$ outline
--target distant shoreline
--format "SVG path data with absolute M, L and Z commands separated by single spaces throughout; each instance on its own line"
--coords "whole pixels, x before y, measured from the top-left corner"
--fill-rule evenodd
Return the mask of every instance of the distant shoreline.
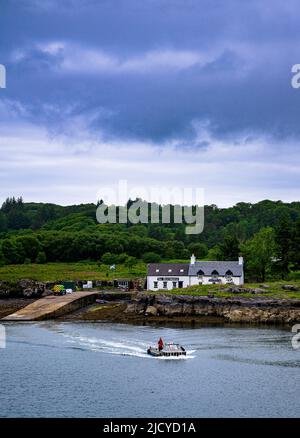
M 110 322 L 136 324 L 175 325 L 222 324 L 255 324 L 282 325 L 300 323 L 300 299 L 276 299 L 265 297 L 251 297 L 247 298 L 235 296 L 229 297 L 217 297 L 182 295 L 160 294 L 150 294 L 146 292 L 139 292 L 130 299 L 121 299 L 119 294 L 107 293 L 107 300 L 92 303 L 73 311 L 57 317 L 48 319 L 63 321 Z M 0 318 L 3 318 L 35 301 L 34 299 L 16 298 L 1 298 L 0 303 Z M 101 293 L 102 298 L 106 297 L 105 293 Z

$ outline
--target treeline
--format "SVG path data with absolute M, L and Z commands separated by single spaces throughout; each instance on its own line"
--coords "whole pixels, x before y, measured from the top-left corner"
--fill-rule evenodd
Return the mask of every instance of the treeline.
M 6 199 L 0 210 L 0 264 L 38 263 L 55 262 L 73 262 L 85 260 L 95 260 L 106 264 L 121 263 L 134 264 L 138 258 L 148 262 L 157 262 L 164 259 L 187 259 L 192 252 L 200 259 L 236 260 L 240 254 L 245 256 L 247 279 L 283 278 L 300 268 L 300 202 L 287 203 L 266 200 L 255 204 L 239 203 L 233 207 L 221 209 L 214 205 L 206 206 L 204 232 L 199 235 L 185 235 L 185 224 L 136 224 L 98 224 L 96 220 L 96 204 L 86 204 L 63 207 L 55 204 L 24 203 L 22 198 L 13 198 Z

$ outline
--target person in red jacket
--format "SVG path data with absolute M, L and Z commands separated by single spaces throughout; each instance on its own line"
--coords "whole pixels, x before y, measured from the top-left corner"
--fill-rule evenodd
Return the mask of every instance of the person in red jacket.
M 158 342 L 158 350 L 161 351 L 163 349 L 164 345 L 164 343 L 161 337 L 160 338 Z

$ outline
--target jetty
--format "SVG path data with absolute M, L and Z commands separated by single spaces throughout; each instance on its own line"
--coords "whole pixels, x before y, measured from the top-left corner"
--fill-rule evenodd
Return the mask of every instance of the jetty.
M 99 297 L 99 292 L 92 291 L 94 292 L 74 292 L 74 293 L 61 296 L 55 296 L 51 295 L 37 300 L 23 308 L 1 319 L 3 320 L 8 321 L 37 321 L 50 319 L 67 314 L 80 308 L 86 306 L 95 302 L 97 297 Z

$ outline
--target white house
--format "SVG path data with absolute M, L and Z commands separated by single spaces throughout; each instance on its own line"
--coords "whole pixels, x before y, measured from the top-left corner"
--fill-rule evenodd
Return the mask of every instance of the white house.
M 153 263 L 148 265 L 147 282 L 147 289 L 153 291 L 163 289 L 169 290 L 175 288 L 183 288 L 194 285 L 217 284 L 229 284 L 242 285 L 244 282 L 244 276 L 243 257 L 239 257 L 238 261 L 203 261 L 197 262 L 195 256 L 192 254 L 190 263 L 176 263 L 172 264 L 168 263 Z

